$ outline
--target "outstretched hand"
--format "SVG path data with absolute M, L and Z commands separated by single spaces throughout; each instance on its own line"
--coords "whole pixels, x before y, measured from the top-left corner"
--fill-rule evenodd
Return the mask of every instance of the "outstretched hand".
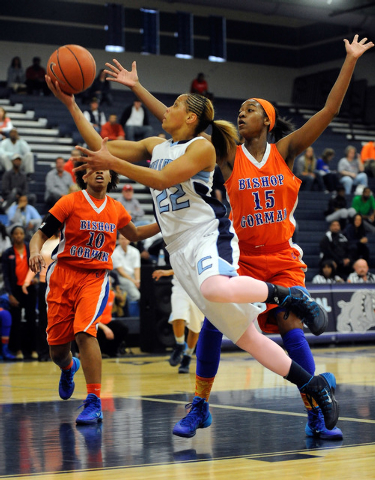
M 75 103 L 75 99 L 74 95 L 70 94 L 67 94 L 62 91 L 58 82 L 57 81 L 53 82 L 51 78 L 47 75 L 45 75 L 45 80 L 46 82 L 48 87 L 54 95 L 57 98 L 64 104 L 68 107 L 73 104 Z
M 133 88 L 138 82 L 138 78 L 136 66 L 136 60 L 132 64 L 132 70 L 130 71 L 126 70 L 116 59 L 112 59 L 115 65 L 108 63 L 104 64 L 109 68 L 103 71 L 108 75 L 109 75 L 106 79 L 110 81 L 116 82 L 129 87 L 129 88 Z
M 362 40 L 358 42 L 359 37 L 356 33 L 353 40 L 351 44 L 347 39 L 344 39 L 345 45 L 346 50 L 347 54 L 351 55 L 356 59 L 357 59 L 366 51 L 374 46 L 374 42 L 367 42 L 367 38 L 366 37 L 362 39 Z
M 100 171 L 107 170 L 111 170 L 111 162 L 116 158 L 109 151 L 107 147 L 108 138 L 107 137 L 102 140 L 102 144 L 101 149 L 95 152 L 81 146 L 76 146 L 76 149 L 80 150 L 81 154 L 82 154 L 81 161 L 86 162 L 80 166 L 73 169 L 73 172 L 81 171 L 82 170 L 86 170 L 86 174 L 83 176 L 83 180 L 87 178 L 95 172 Z

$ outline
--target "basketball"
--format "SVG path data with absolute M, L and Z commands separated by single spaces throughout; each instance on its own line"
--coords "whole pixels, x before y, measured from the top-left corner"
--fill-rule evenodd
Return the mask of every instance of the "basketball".
M 88 50 L 78 45 L 66 45 L 58 48 L 50 57 L 47 64 L 47 72 L 53 83 L 57 80 L 62 91 L 68 94 L 76 94 L 85 90 L 91 86 L 95 78 L 96 72 L 96 64 L 94 58 Z

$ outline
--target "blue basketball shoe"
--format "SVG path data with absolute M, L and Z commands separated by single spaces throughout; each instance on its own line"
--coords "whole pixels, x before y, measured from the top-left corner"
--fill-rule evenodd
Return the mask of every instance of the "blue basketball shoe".
M 336 379 L 332 373 L 323 373 L 323 374 L 312 377 L 310 381 L 300 389 L 300 392 L 306 394 L 306 398 L 313 410 L 316 406 L 313 401 L 313 399 L 317 403 L 321 410 L 324 417 L 324 422 L 327 429 L 332 430 L 335 426 L 338 420 L 339 414 L 339 406 L 337 401 L 334 396 L 336 385 Z
M 61 373 L 59 385 L 59 394 L 62 399 L 65 400 L 69 399 L 72 395 L 74 391 L 75 385 L 73 378 L 74 378 L 75 373 L 79 370 L 80 366 L 80 362 L 78 358 L 73 357 L 73 364 L 70 370 L 61 370 Z
M 328 323 L 328 316 L 326 310 L 313 300 L 306 289 L 298 286 L 298 287 L 289 287 L 289 293 L 280 304 L 280 307 L 285 308 L 286 311 L 284 319 L 288 318 L 289 312 L 293 312 L 297 317 L 301 319 L 313 334 L 317 336 L 322 334 L 326 330 Z M 277 286 L 277 290 L 286 288 Z
M 192 403 L 186 405 L 185 408 L 190 410 L 188 414 L 181 420 L 177 422 L 173 429 L 173 434 L 181 437 L 185 437 L 189 438 L 195 436 L 197 428 L 206 428 L 210 426 L 212 422 L 212 417 L 209 411 L 209 403 L 203 398 L 195 396 Z
M 314 437 L 319 438 L 325 440 L 339 440 L 343 439 L 343 435 L 341 430 L 335 426 L 331 431 L 327 429 L 324 422 L 324 418 L 322 412 L 320 408 L 314 408 L 307 411 L 308 415 L 308 421 L 305 428 L 305 432 L 308 437 Z
M 101 399 L 94 394 L 89 394 L 84 402 L 79 408 L 84 406 L 84 410 L 80 413 L 76 420 L 76 424 L 93 424 L 98 423 L 103 421 L 103 415 L 101 409 Z

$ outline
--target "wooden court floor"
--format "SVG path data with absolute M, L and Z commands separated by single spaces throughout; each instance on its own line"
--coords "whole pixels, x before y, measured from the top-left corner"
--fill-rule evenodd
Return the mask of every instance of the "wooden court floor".
M 259 365 L 246 354 L 239 352 L 224 352 L 210 402 L 213 421 L 211 427 L 199 430 L 193 439 L 181 439 L 170 434 L 174 424 L 184 415 L 184 407 L 193 397 L 195 360 L 189 375 L 178 375 L 177 369 L 169 366 L 168 355 L 148 356 L 136 351 L 122 358 L 103 360 L 103 384 L 102 391 L 104 420 L 102 425 L 76 427 L 75 420 L 86 394 L 82 371 L 76 374 L 76 391 L 69 401 L 60 401 L 57 391 L 59 377 L 58 368 L 51 363 L 25 362 L 0 364 L 1 385 L 0 394 L 1 423 L 0 430 L 0 478 L 77 480 L 151 479 L 176 480 L 311 479 L 317 480 L 334 479 L 375 479 L 375 346 L 355 346 L 357 347 L 314 349 L 317 372 L 332 371 L 338 380 L 337 397 L 340 401 L 341 417 L 338 424 L 345 434 L 342 441 L 325 441 L 304 436 L 305 414 L 296 388 Z

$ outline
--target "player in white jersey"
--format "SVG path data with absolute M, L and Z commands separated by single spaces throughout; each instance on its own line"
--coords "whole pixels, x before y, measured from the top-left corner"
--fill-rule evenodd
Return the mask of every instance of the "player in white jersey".
M 207 98 L 194 94 L 185 94 L 178 97 L 172 106 L 166 110 L 163 121 L 163 129 L 173 137 L 168 142 L 154 136 L 137 142 L 102 140 L 85 118 L 72 96 L 63 93 L 57 83 L 52 84 L 50 77 L 45 78 L 54 95 L 66 105 L 87 145 L 94 151 L 78 147 L 86 157 L 85 169 L 98 170 L 104 168 L 114 170 L 151 188 L 160 227 L 170 254 L 170 262 L 177 278 L 201 311 L 207 316 L 216 327 L 241 348 L 248 352 L 263 365 L 297 385 L 299 389 L 314 398 L 323 411 L 326 427 L 332 429 L 338 420 L 338 404 L 334 397 L 336 383 L 333 374 L 312 376 L 289 358 L 281 347 L 257 331 L 253 323 L 259 310 L 249 302 L 273 303 L 304 313 L 305 318 L 319 315 L 320 308 L 309 296 L 296 287 L 288 289 L 251 278 L 237 275 L 237 263 L 239 255 L 238 240 L 231 223 L 225 216 L 225 211 L 221 204 L 210 197 L 212 177 L 216 162 L 216 150 L 225 149 L 230 145 L 236 146 L 237 134 L 234 125 L 223 121 L 214 121 L 214 111 L 212 103 Z M 202 402 L 199 409 L 201 427 L 207 426 L 212 422 L 207 403 Z M 198 135 L 212 125 L 212 143 Z M 146 160 L 151 157 L 152 168 L 145 168 L 129 163 Z M 120 72 L 121 64 L 113 68 Z

